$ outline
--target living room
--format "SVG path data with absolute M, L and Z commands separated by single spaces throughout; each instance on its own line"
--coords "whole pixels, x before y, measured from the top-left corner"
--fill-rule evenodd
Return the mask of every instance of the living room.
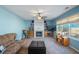
M 76 25 L 78 25 L 78 21 L 77 19 L 79 15 L 78 12 L 79 14 L 79 6 L 75 5 L 48 5 L 50 6 L 46 5 L 47 6 L 41 5 L 42 6 L 34 5 L 3 5 L 5 6 L 0 6 L 0 16 L 1 14 L 0 19 L 0 53 L 3 54 L 75 54 L 79 53 L 79 49 L 78 44 L 79 46 L 79 40 L 75 38 L 79 37 L 75 35 L 78 35 L 78 28 L 79 26 Z M 71 19 L 72 17 L 76 17 L 69 21 L 65 19 L 70 19 Z M 69 23 L 73 23 L 72 24 L 69 25 Z M 76 29 L 72 28 L 75 27 L 76 27 Z M 69 27 L 70 25 L 72 26 L 70 27 Z M 69 36 L 69 37 L 67 36 L 68 34 Z M 61 20 L 63 20 L 64 18 L 64 21 Z

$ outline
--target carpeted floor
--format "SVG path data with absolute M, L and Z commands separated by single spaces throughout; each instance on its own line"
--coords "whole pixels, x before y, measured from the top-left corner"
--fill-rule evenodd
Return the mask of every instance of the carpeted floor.
M 69 47 L 65 47 L 59 44 L 55 41 L 55 39 L 48 37 L 44 38 L 32 38 L 27 40 L 29 40 L 33 41 L 31 40 L 36 41 L 40 41 L 41 40 L 45 42 L 46 49 L 46 53 L 49 54 L 76 54 L 78 53 Z M 28 42 L 28 44 L 29 44 L 29 43 Z

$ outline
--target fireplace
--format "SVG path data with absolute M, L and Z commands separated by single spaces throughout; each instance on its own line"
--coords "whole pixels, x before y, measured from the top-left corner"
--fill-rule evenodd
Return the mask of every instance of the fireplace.
M 42 31 L 37 31 L 36 33 L 36 37 L 42 37 Z

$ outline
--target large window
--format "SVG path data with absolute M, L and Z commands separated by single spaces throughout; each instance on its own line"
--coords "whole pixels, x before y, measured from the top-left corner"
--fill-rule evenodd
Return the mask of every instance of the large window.
M 61 33 L 64 37 L 65 36 L 69 35 L 69 24 L 60 24 L 62 25 L 57 25 L 57 33 Z
M 62 25 L 57 25 L 57 32 L 62 32 Z
M 69 24 L 63 24 L 63 29 L 62 33 L 63 31 L 63 36 L 65 36 L 69 35 L 69 27 L 70 29 Z
M 70 36 L 77 38 L 79 38 L 79 23 L 77 22 L 73 23 L 71 23 L 70 26 Z
M 57 33 L 60 33 L 64 36 L 71 36 L 75 38 L 79 38 L 79 13 L 68 17 L 64 19 L 58 20 L 57 23 Z

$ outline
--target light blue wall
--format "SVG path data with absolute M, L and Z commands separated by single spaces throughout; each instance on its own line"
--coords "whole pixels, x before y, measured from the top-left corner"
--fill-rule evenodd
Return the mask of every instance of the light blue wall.
M 56 20 L 55 22 L 52 18 L 52 20 L 47 20 L 47 23 L 49 30 L 54 28 L 56 28 Z M 52 30 L 52 31 L 53 31 L 54 30 Z
M 79 51 L 79 39 L 78 39 L 74 37 L 69 36 L 70 42 L 70 47 L 71 47 L 77 50 L 78 53 Z
M 79 13 L 79 6 L 76 7 L 63 14 L 56 19 L 57 21 L 57 19 L 62 19 L 69 16 L 73 15 L 77 13 Z M 71 46 L 77 50 L 79 53 L 79 39 L 72 37 L 69 36 L 70 42 L 70 46 Z M 71 24 L 71 27 L 75 27 L 73 26 L 78 27 L 79 27 L 79 25 L 76 26 L 76 25 Z M 62 21 L 63 20 L 61 20 L 61 21 Z
M 19 40 L 21 39 L 22 35 L 22 30 L 24 29 L 28 29 L 29 25 L 30 27 L 30 22 L 32 21 L 26 21 L 20 17 L 13 13 L 12 13 L 1 6 L 0 7 L 0 35 L 8 33 L 16 33 L 17 35 L 16 39 Z

